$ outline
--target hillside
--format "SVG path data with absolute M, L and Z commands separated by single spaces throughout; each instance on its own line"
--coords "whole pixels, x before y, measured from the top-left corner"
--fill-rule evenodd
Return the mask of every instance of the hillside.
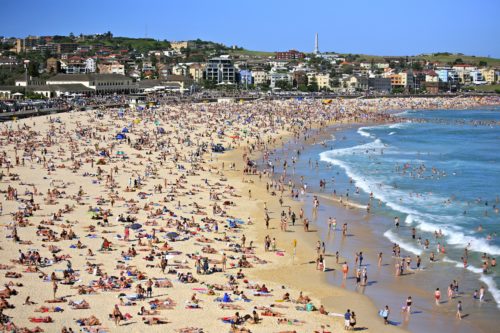
M 480 66 L 480 62 L 485 62 L 489 66 L 496 67 L 500 67 L 500 58 L 482 57 L 477 57 L 472 55 L 468 55 L 447 53 L 436 53 L 432 54 L 424 54 L 413 56 L 408 56 L 408 61 L 414 60 L 446 63 L 454 63 L 457 59 L 461 59 L 463 63 L 476 65 Z M 344 57 L 351 56 L 356 56 L 356 61 L 364 61 L 371 62 L 372 60 L 375 62 L 379 61 L 383 61 L 387 58 L 404 58 L 405 60 L 406 56 L 380 56 L 376 55 L 356 54 L 339 54 Z

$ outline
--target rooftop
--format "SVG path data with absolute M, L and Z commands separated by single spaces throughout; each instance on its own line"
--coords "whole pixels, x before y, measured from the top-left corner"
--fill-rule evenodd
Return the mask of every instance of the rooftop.
M 48 79 L 47 82 L 68 81 L 66 82 L 75 81 L 121 81 L 127 79 L 131 79 L 126 76 L 119 74 L 97 74 L 58 74 L 53 77 Z

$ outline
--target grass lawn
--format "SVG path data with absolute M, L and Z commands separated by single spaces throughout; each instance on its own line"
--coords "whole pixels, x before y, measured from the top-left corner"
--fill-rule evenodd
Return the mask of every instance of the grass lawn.
M 473 87 L 473 90 L 476 91 L 493 92 L 497 90 L 500 91 L 500 84 L 495 84 L 497 85 L 487 85 L 477 86 Z M 470 88 L 469 86 L 468 88 Z

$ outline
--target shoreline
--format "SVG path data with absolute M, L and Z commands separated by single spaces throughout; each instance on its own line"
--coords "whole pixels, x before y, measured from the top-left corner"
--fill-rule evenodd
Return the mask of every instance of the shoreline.
M 366 215 L 365 207 L 358 201 L 351 201 L 340 203 L 339 197 L 334 198 L 322 192 L 309 192 L 310 197 L 314 195 L 327 200 L 327 206 L 332 207 L 333 211 L 327 214 L 330 215 L 337 216 L 339 210 L 343 211 L 342 215 L 352 215 L 353 213 L 360 216 L 359 220 L 363 221 L 361 225 L 356 224 L 351 217 L 349 224 L 350 229 L 352 225 L 358 231 L 354 232 L 357 236 L 361 235 L 361 238 L 368 244 L 372 244 L 376 239 L 376 243 L 381 244 L 385 244 L 385 248 L 390 245 L 391 241 L 384 235 L 373 235 L 369 237 L 366 235 L 366 231 L 370 230 L 374 225 L 383 221 L 386 225 L 390 225 L 391 223 L 390 219 L 376 213 L 376 215 L 370 214 Z M 489 327 L 488 325 L 482 325 L 485 319 L 485 314 L 471 309 L 473 313 L 474 322 L 462 322 L 460 326 L 460 332 L 466 332 L 474 327 L 474 323 L 478 324 L 478 326 L 482 328 L 484 332 L 488 331 Z M 442 308 L 440 309 L 428 309 L 425 311 L 436 311 L 452 321 L 454 320 L 453 315 L 448 312 L 449 311 Z M 349 129 L 354 129 L 366 126 L 365 124 L 351 124 L 346 126 L 340 131 L 344 132 Z M 370 299 L 378 299 L 378 304 L 382 298 L 380 290 L 372 292 Z M 376 262 L 377 259 L 374 253 L 362 252 L 366 254 L 364 256 L 369 258 L 368 262 Z M 424 294 L 418 296 L 419 301 L 429 302 L 430 298 L 430 294 Z M 425 325 L 419 325 L 416 331 L 420 331 L 424 329 L 436 329 L 436 327 L 429 326 L 427 327 Z M 425 273 L 424 278 L 429 278 L 427 274 L 442 274 L 440 273 L 444 268 L 440 268 L 438 272 L 432 273 L 433 272 Z M 444 323 L 440 324 L 445 330 L 448 325 L 444 319 L 440 318 Z M 347 245 L 347 248 L 351 249 L 353 254 L 357 247 L 351 245 Z M 412 295 L 418 294 L 418 290 L 414 290 L 414 294 L 408 290 L 405 293 Z M 325 138 L 318 134 L 316 141 L 320 141 Z M 340 277 L 332 280 L 333 281 L 340 285 Z M 386 274 L 384 279 L 391 279 L 391 275 Z M 411 320 L 413 321 L 418 320 L 418 316 Z M 311 205 L 310 201 L 306 205 L 312 206 Z M 405 299 L 400 299 L 400 304 Z M 339 129 L 333 127 L 334 131 Z M 324 221 L 327 217 L 323 216 Z M 469 273 L 469 275 L 474 275 L 473 273 Z M 373 294 L 378 295 L 380 296 L 373 296 Z M 373 277 L 373 269 L 371 273 Z M 493 319 L 489 318 L 490 322 Z M 357 242 L 362 244 L 364 242 Z M 289 147 L 288 149 L 294 149 Z M 315 180 L 319 181 L 319 178 Z M 375 219 L 375 222 L 371 221 Z M 336 133 L 332 131 L 331 133 Z M 277 154 L 281 156 L 282 154 Z M 401 293 L 400 289 L 399 293 Z
M 249 273 L 260 280 L 264 280 L 289 286 L 296 290 L 301 290 L 319 300 L 319 303 L 324 305 L 326 309 L 341 314 L 347 309 L 354 310 L 358 315 L 358 329 L 365 329 L 369 332 L 401 332 L 405 330 L 397 326 L 386 326 L 378 315 L 378 310 L 372 300 L 365 296 L 331 285 L 323 273 L 314 269 L 315 242 L 319 239 L 319 235 L 314 229 L 307 233 L 300 231 L 287 232 L 283 234 L 279 229 L 279 210 L 290 208 L 296 212 L 305 205 L 300 202 L 294 201 L 287 197 L 283 197 L 283 206 L 278 205 L 277 198 L 270 195 L 265 190 L 263 181 L 256 180 L 253 184 L 241 183 L 241 175 L 236 171 L 227 174 L 232 183 L 238 183 L 242 193 L 246 193 L 248 189 L 252 189 L 252 196 L 259 194 L 259 206 L 263 208 L 263 202 L 266 202 L 271 216 L 270 230 L 254 226 L 257 236 L 257 243 L 262 246 L 262 240 L 267 233 L 274 237 L 279 237 L 279 248 L 285 252 L 288 258 L 286 263 L 280 264 L 276 267 L 262 267 Z M 234 162 L 241 167 L 236 161 L 240 160 L 242 151 L 236 150 L 224 155 L 219 159 L 229 163 Z M 340 271 L 341 266 L 334 263 L 333 254 L 326 254 L 329 258 L 327 262 L 327 269 Z M 264 221 L 263 210 L 254 210 L 249 214 L 258 221 Z M 293 241 L 297 239 L 297 255 L 293 256 Z M 288 227 L 292 230 L 303 229 L 302 225 L 299 221 L 295 227 Z M 330 295 L 325 296 L 325 292 Z
M 293 130 L 314 129 L 330 125 L 337 120 L 323 115 L 313 118 L 317 105 L 310 103 L 249 104 L 240 110 L 260 108 L 264 115 L 248 127 L 230 113 L 239 106 L 201 105 L 201 111 L 180 106 L 164 106 L 159 112 L 143 113 L 128 111 L 123 119 L 110 111 L 97 118 L 98 111 L 67 113 L 51 118 L 47 116 L 21 120 L 0 126 L 5 129 L 1 134 L 8 155 L 16 164 L 4 169 L 13 173 L 0 182 L 1 189 L 7 191 L 7 185 L 19 188 L 20 199 L 3 201 L 2 223 L 6 237 L 0 242 L 5 260 L 18 258 L 18 251 L 37 250 L 46 258 L 54 254 L 68 255 L 77 273 L 69 283 L 92 285 L 97 278 L 90 268 L 93 262 L 102 267 L 104 276 L 116 276 L 130 270 L 157 279 L 162 273 L 148 258 L 159 259 L 158 251 L 168 231 L 182 231 L 187 239 L 170 243 L 174 250 L 169 265 L 183 273 L 195 268 L 196 257 L 207 256 L 214 265 L 220 265 L 222 253 L 228 253 L 231 266 L 225 274 L 193 275 L 201 281 L 194 285 L 184 284 L 171 276 L 174 288 L 164 290 L 154 289 L 156 297 L 170 297 L 183 306 L 194 292 L 201 300 L 203 311 L 186 309 L 181 305 L 164 313 L 170 320 L 165 327 L 170 330 L 178 329 L 191 323 L 210 330 L 228 330 L 231 326 L 220 321 L 221 316 L 231 316 L 234 312 L 221 309 L 205 291 L 207 284 L 225 284 L 230 274 L 236 274 L 240 253 L 230 247 L 240 243 L 242 234 L 255 243 L 248 249 L 254 268 L 243 269 L 250 282 L 275 281 L 268 286 L 274 291 L 272 299 L 254 295 L 250 285 L 239 284 L 252 298 L 252 302 L 241 309 L 247 313 L 256 307 L 268 307 L 273 300 L 279 309 L 281 294 L 287 291 L 294 300 L 301 290 L 312 297 L 315 306 L 324 305 L 334 316 L 324 316 L 316 312 L 296 311 L 294 303 L 285 303 L 284 314 L 292 322 L 294 331 L 342 331 L 342 315 L 348 306 L 358 314 L 358 326 L 371 332 L 400 331 L 400 327 L 384 325 L 373 302 L 364 296 L 332 286 L 324 274 L 316 270 L 314 244 L 320 235 L 316 232 L 302 232 L 301 221 L 288 232 L 279 232 L 279 215 L 282 208 L 277 201 L 278 197 L 268 194 L 264 184 L 272 178 L 242 175 L 244 153 L 253 158 L 272 146 L 276 147 L 294 139 Z M 68 312 L 51 314 L 59 328 L 63 325 L 74 327 L 74 318 L 97 314 L 108 331 L 161 331 L 162 327 L 143 326 L 141 316 L 136 315 L 140 303 L 130 308 L 120 305 L 123 311 L 131 314 L 132 320 L 125 326 L 116 326 L 104 317 L 118 301 L 118 295 L 99 288 L 97 293 L 79 296 L 70 286 L 60 285 L 61 294 L 71 300 L 87 300 L 92 308 L 79 310 L 63 307 Z M 20 325 L 34 327 L 28 320 L 35 307 L 21 303 L 28 292 L 39 306 L 51 298 L 51 281 L 45 282 L 27 268 L 14 263 L 12 270 L 19 270 L 24 287 L 17 286 L 21 295 L 8 300 L 16 309 L 5 311 Z M 298 107 L 305 110 L 298 126 L 268 119 L 264 109 L 274 107 L 291 114 Z M 222 155 L 208 153 L 199 157 L 200 144 L 218 140 L 237 147 Z M 85 247 L 75 247 L 76 239 L 43 240 L 43 230 L 54 229 L 57 235 L 67 228 L 73 228 Z M 133 214 L 141 224 L 128 241 L 122 237 L 124 222 L 117 219 L 120 214 Z M 253 332 L 289 332 L 274 318 L 267 318 L 261 325 L 243 325 Z M 14 222 L 11 215 L 26 209 L 32 187 L 39 189 L 33 200 L 42 207 L 40 211 Z M 109 209 L 113 214 L 108 226 L 89 217 L 88 206 L 96 206 L 100 211 Z M 225 224 L 230 216 L 244 220 L 250 215 L 254 225 L 233 229 Z M 263 252 L 262 243 L 265 234 L 276 236 L 278 252 Z M 49 263 L 41 270 L 48 275 L 51 271 L 61 277 L 65 260 Z M 18 149 L 28 149 L 36 143 L 36 150 L 25 163 L 17 163 Z M 142 139 L 140 146 L 115 137 L 125 127 L 129 127 L 131 140 Z M 263 221 L 264 199 L 267 203 L 273 229 L 266 230 Z M 110 237 L 114 248 L 111 252 L 101 251 L 101 237 Z M 203 219 L 219 219 L 221 229 L 214 233 Z M 226 215 L 218 216 L 207 207 L 224 203 Z M 41 147 L 48 149 L 48 163 L 34 158 Z M 292 206 L 295 212 L 306 205 L 284 197 L 284 204 Z M 19 238 L 29 243 L 13 242 L 9 237 L 19 222 Z M 342 115 L 342 124 L 355 123 L 355 112 Z M 171 199 L 157 191 L 158 184 L 165 184 Z M 135 245 L 140 254 L 120 256 L 120 251 L 129 251 Z M 215 250 L 204 255 L 204 242 L 211 243 Z M 331 257 L 327 257 L 327 267 L 339 271 Z M 294 238 L 298 241 L 296 257 L 291 256 Z M 157 121 L 165 127 L 163 137 L 158 134 Z M 147 282 L 132 276 L 131 285 Z M 151 237 L 155 242 L 141 243 L 142 237 Z M 212 200 L 211 191 L 219 192 L 220 198 Z M 227 169 L 230 162 L 237 164 L 234 172 Z M 227 134 L 215 136 L 220 127 L 226 130 Z M 155 206 L 167 209 L 152 215 Z M 51 331 L 56 324 L 48 324 L 41 326 Z M 246 134 L 238 141 L 234 137 L 242 131 Z M 84 255 L 88 248 L 97 251 L 92 255 Z M 199 314 L 199 320 L 192 322 L 192 313 Z M 45 195 L 50 190 L 65 194 Z M 184 226 L 191 218 L 193 225 L 188 228 Z M 260 132 L 259 122 L 268 126 Z M 257 134 L 246 136 L 247 129 Z M 320 228 L 314 221 L 310 228 Z M 244 332 L 241 327 L 230 331 Z M 28 132 L 33 138 L 22 138 Z M 227 168 L 219 168 L 224 160 Z M 213 122 L 213 114 L 220 117 Z M 246 194 L 251 187 L 251 198 Z M 155 234 L 162 239 L 156 242 Z M 131 293 L 128 288 L 121 293 Z M 35 130 L 27 131 L 33 125 Z

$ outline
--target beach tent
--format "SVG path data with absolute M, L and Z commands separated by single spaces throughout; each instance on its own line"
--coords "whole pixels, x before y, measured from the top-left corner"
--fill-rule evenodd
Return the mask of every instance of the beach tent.
M 322 99 L 322 103 L 325 105 L 330 104 L 334 101 L 331 99 L 325 99 L 323 101 Z
M 166 234 L 167 238 L 170 238 L 168 239 L 172 240 L 176 238 L 179 237 L 179 234 L 175 232 L 170 232 Z
M 125 154 L 124 151 L 117 151 L 116 154 L 119 155 L 124 155 Z
M 136 124 L 139 124 L 141 121 L 142 120 L 138 118 L 134 120 L 135 125 Z
M 157 120 L 154 121 L 156 122 L 154 122 L 156 126 L 159 126 L 160 124 L 161 123 Z
M 133 223 L 130 227 L 131 229 L 136 230 L 140 229 L 142 226 L 141 224 L 137 223 Z
M 125 126 L 122 130 L 122 133 L 129 133 L 129 129 L 126 127 Z
M 120 133 L 118 134 L 117 134 L 115 138 L 118 140 L 122 140 L 126 138 L 125 134 Z
M 102 156 L 106 156 L 106 152 L 104 151 L 102 151 L 98 153 L 100 154 L 98 155 Z
M 158 127 L 157 130 L 158 133 L 161 134 L 165 134 L 166 132 L 164 128 L 162 127 Z

